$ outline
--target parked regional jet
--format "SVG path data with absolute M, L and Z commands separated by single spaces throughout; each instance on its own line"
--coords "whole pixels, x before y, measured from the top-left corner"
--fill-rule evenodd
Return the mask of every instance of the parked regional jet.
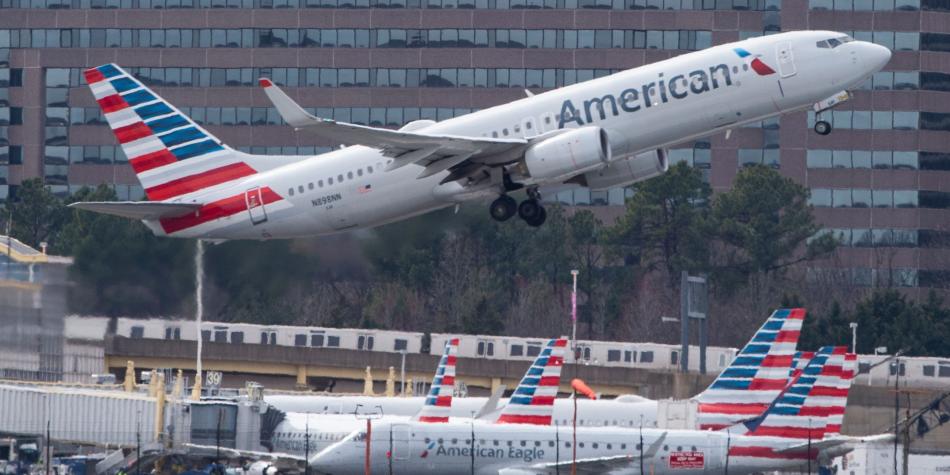
M 372 471 L 388 470 L 392 473 L 454 474 L 458 473 L 519 475 L 552 474 L 570 470 L 576 459 L 578 473 L 621 473 L 637 474 L 720 473 L 741 474 L 803 467 L 818 456 L 818 451 L 846 444 L 850 438 L 823 438 L 834 422 L 837 414 L 842 414 L 853 374 L 844 371 L 844 355 L 833 361 L 834 348 L 828 346 L 818 352 L 795 382 L 787 387 L 759 418 L 721 431 L 577 427 L 576 440 L 571 427 L 555 426 L 532 426 L 453 422 L 425 427 L 415 423 L 384 423 L 375 428 L 371 437 L 370 458 Z M 356 431 L 344 440 L 331 446 L 311 459 L 311 466 L 320 472 L 335 475 L 355 474 L 363 472 L 367 443 L 365 431 Z
M 388 416 L 374 411 L 373 407 L 362 408 L 357 406 L 351 414 L 314 414 L 307 412 L 288 412 L 268 410 L 261 418 L 262 428 L 262 443 L 270 452 L 240 450 L 203 445 L 185 444 L 191 454 L 219 457 L 257 460 L 247 469 L 249 474 L 274 475 L 285 469 L 293 471 L 302 464 L 306 464 L 308 458 L 345 437 L 353 431 L 366 427 L 364 420 L 357 417 L 372 417 L 382 422 L 392 420 L 405 422 L 411 419 L 400 416 Z M 429 395 L 411 420 L 429 423 L 448 422 L 454 388 L 455 369 L 459 340 L 455 338 L 447 341 L 435 373 Z
M 801 31 L 770 35 L 718 46 L 551 91 L 437 123 L 429 120 L 414 121 L 395 131 L 318 118 L 309 114 L 266 78 L 259 82 L 286 122 L 297 130 L 350 146 L 314 157 L 274 157 L 246 154 L 230 148 L 113 63 L 87 70 L 85 77 L 147 195 L 148 202 L 82 202 L 73 207 L 142 220 L 156 235 L 217 240 L 283 238 L 326 234 L 381 225 L 471 200 L 494 198 L 489 208 L 492 218 L 503 222 L 517 214 L 531 226 L 540 226 L 547 216 L 539 201 L 541 187 L 585 186 L 595 190 L 628 185 L 665 173 L 668 165 L 663 147 L 811 106 L 820 112 L 849 97 L 847 92 L 884 67 L 892 54 L 886 48 L 831 31 Z M 525 188 L 528 197 L 519 204 L 507 193 Z M 826 135 L 831 126 L 819 119 L 815 131 Z
M 750 340 L 708 388 L 694 398 L 697 402 L 697 421 L 702 429 L 723 427 L 760 415 L 786 384 L 805 313 L 804 309 L 777 309 L 753 335 Z M 273 395 L 264 397 L 267 403 L 282 411 L 340 414 L 351 414 L 360 407 L 379 407 L 384 414 L 408 417 L 418 412 L 425 398 L 315 395 Z M 596 400 L 582 399 L 577 400 L 578 426 L 656 427 L 659 402 L 634 395 L 626 395 L 615 399 Z M 455 417 L 471 417 L 488 404 L 488 399 L 483 397 L 455 398 L 451 407 L 451 415 Z M 566 425 L 573 419 L 574 403 L 573 399 L 561 398 L 554 402 L 554 420 L 561 425 Z M 503 405 L 508 401 L 502 398 L 498 405 Z

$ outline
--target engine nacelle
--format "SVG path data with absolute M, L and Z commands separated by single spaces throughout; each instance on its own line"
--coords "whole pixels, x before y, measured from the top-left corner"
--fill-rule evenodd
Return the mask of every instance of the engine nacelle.
M 611 149 L 606 130 L 599 127 L 584 127 L 563 133 L 540 142 L 532 146 L 525 152 L 524 163 L 528 173 L 533 179 L 540 181 L 556 181 L 604 167 L 611 160 Z
M 255 461 L 247 468 L 246 473 L 249 475 L 277 475 L 280 471 L 270 463 L 266 461 Z
M 583 175 L 582 184 L 594 190 L 601 190 L 616 187 L 625 186 L 664 174 L 669 168 L 667 153 L 663 148 L 642 153 L 612 162 L 607 168 L 589 172 Z

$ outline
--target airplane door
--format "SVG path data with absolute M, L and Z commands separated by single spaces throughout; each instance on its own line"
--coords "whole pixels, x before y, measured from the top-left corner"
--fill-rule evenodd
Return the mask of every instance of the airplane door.
M 796 74 L 791 42 L 784 41 L 776 44 L 776 55 L 780 76 L 784 78 L 790 77 Z
M 262 191 L 260 187 L 255 187 L 245 191 L 245 199 L 247 210 L 248 210 L 251 222 L 254 225 L 260 224 L 267 221 L 267 216 L 262 195 Z
M 404 461 L 409 459 L 411 455 L 411 436 L 409 424 L 394 424 L 390 426 L 392 432 L 391 443 L 392 444 L 391 451 L 393 462 Z

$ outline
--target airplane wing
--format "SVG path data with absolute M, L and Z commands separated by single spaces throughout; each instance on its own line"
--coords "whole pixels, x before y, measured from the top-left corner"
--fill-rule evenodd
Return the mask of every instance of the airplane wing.
M 306 111 L 270 80 L 262 77 L 259 81 L 268 97 L 286 122 L 297 130 L 303 130 L 345 145 L 360 145 L 378 149 L 386 156 L 393 158 L 386 171 L 390 171 L 413 163 L 425 167 L 417 178 L 424 178 L 449 169 L 453 172 L 443 183 L 470 176 L 488 166 L 497 166 L 515 162 L 519 159 L 530 144 L 561 133 L 561 129 L 529 139 L 474 137 L 416 132 L 403 129 L 395 130 L 366 126 L 316 117 Z
M 195 203 L 172 203 L 140 201 L 93 202 L 76 202 L 69 205 L 70 208 L 85 210 L 139 220 L 150 220 L 187 215 L 200 209 L 201 204 Z
M 810 446 L 812 450 L 826 451 L 846 444 L 871 443 L 882 443 L 893 442 L 894 434 L 877 434 L 879 435 L 861 436 L 838 436 L 815 441 L 812 441 L 810 445 L 808 443 L 800 443 L 796 445 L 777 450 L 776 453 L 790 453 L 807 451 Z
M 306 462 L 305 458 L 300 456 L 284 453 L 241 450 L 229 448 L 186 443 L 182 445 L 188 449 L 189 454 L 215 457 L 219 454 L 230 459 L 244 459 L 267 460 L 272 462 L 279 467 L 286 468 L 293 468 L 303 466 Z
M 788 447 L 776 450 L 775 452 L 782 454 L 800 452 L 804 452 L 810 449 L 813 450 L 824 451 L 845 444 L 852 442 L 856 442 L 858 440 L 848 437 L 836 437 L 832 438 L 813 441 L 810 444 L 806 443 L 801 443 Z

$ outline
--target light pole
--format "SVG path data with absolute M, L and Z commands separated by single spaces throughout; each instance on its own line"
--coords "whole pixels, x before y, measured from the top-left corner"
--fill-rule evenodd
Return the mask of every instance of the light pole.
M 852 331 L 852 350 L 851 352 L 856 354 L 856 344 L 857 338 L 856 334 L 858 326 L 858 322 L 850 322 L 849 325 Z
M 575 354 L 575 362 L 576 360 L 576 338 L 577 316 L 577 280 L 579 271 L 575 269 L 570 271 L 573 279 L 573 284 L 571 301 L 572 311 L 571 317 L 572 325 L 572 335 L 571 339 Z
M 359 410 L 362 404 L 357 404 L 354 414 L 357 419 L 366 419 L 366 444 L 364 466 L 364 475 L 371 475 L 371 447 L 372 425 L 372 420 L 382 418 L 382 410 L 380 406 L 376 406 L 379 411 L 375 413 L 371 412 L 360 414 Z

